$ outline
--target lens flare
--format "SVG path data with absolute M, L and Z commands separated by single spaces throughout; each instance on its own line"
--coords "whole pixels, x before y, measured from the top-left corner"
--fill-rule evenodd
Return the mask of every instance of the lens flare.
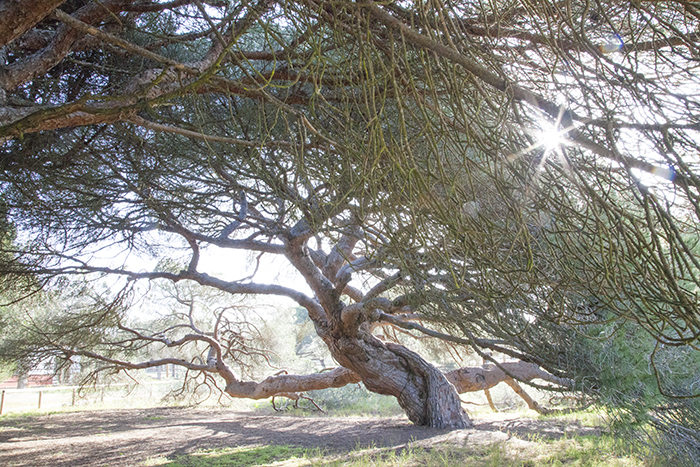
M 672 166 L 662 167 L 657 166 L 651 169 L 651 174 L 655 176 L 666 180 L 673 181 L 676 175 L 675 170 Z
M 615 34 L 610 36 L 605 43 L 599 46 L 600 53 L 606 54 L 616 52 L 621 50 L 624 46 L 624 42 L 619 34 Z
M 564 139 L 562 134 L 554 126 L 550 125 L 545 125 L 540 135 L 539 140 L 540 145 L 548 151 L 552 150 L 563 143 Z

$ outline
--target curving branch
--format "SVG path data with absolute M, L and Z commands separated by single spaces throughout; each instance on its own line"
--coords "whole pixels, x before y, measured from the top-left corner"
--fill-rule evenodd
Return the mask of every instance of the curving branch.
M 572 381 L 554 376 L 540 368 L 537 364 L 521 361 L 516 361 L 512 362 L 506 362 L 495 365 L 490 363 L 486 364 L 481 367 L 469 367 L 457 369 L 446 373 L 446 377 L 457 389 L 459 393 L 473 392 L 492 388 L 502 382 L 507 382 L 514 379 L 518 381 L 529 382 L 538 379 L 563 387 L 568 388 L 572 386 Z
M 9 91 L 42 74 L 65 58 L 74 43 L 81 37 L 88 34 L 150 60 L 167 65 L 169 69 L 150 69 L 132 78 L 121 96 L 115 96 L 105 102 L 101 99 L 92 100 L 87 96 L 75 102 L 61 106 L 33 105 L 17 108 L 0 104 L 0 142 L 29 133 L 56 129 L 109 123 L 137 119 L 136 113 L 147 106 L 143 93 L 148 100 L 152 101 L 165 95 L 176 94 L 196 84 L 204 85 L 203 74 L 223 58 L 224 46 L 216 40 L 201 60 L 187 63 L 177 62 L 138 46 L 90 25 L 103 19 L 107 14 L 119 11 L 130 2 L 126 0 L 109 0 L 98 5 L 90 4 L 71 15 L 55 9 L 54 16 L 65 23 L 59 30 L 50 45 L 25 60 L 19 60 L 7 68 L 5 73 L 0 74 L 0 88 Z M 263 1 L 250 9 L 244 18 L 235 23 L 230 35 L 237 38 L 245 31 L 265 8 L 270 8 L 269 3 Z M 218 78 L 217 86 L 231 92 L 237 91 L 244 95 L 255 95 L 256 91 L 247 90 L 245 85 Z
M 207 364 L 197 364 L 182 359 L 170 358 L 165 358 L 136 363 L 131 362 L 108 357 L 104 355 L 84 350 L 77 350 L 65 348 L 63 351 L 64 355 L 68 358 L 75 355 L 87 357 L 100 362 L 107 363 L 120 370 L 135 370 L 153 368 L 169 364 L 177 365 L 195 371 L 200 371 L 215 372 L 216 368 Z

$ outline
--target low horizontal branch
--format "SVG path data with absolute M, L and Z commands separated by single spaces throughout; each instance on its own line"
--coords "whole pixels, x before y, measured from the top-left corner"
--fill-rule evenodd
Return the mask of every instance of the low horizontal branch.
M 172 358 L 165 358 L 135 363 L 108 357 L 94 352 L 83 350 L 76 350 L 65 348 L 61 351 L 68 357 L 75 355 L 82 356 L 113 365 L 117 368 L 127 370 L 135 370 L 153 368 L 170 364 L 181 366 L 190 370 L 216 372 L 216 367 L 205 364 L 197 364 L 182 359 Z
M 481 367 L 467 367 L 458 369 L 445 373 L 446 378 L 454 385 L 459 393 L 473 392 L 492 388 L 502 382 L 507 382 L 513 379 L 525 382 L 529 382 L 538 379 L 564 387 L 571 388 L 571 381 L 566 379 L 554 376 L 538 367 L 536 364 L 522 361 L 516 361 L 496 364 L 486 364 Z
M 347 368 L 337 367 L 333 370 L 306 375 L 290 375 L 286 374 L 271 376 L 260 382 L 246 381 L 235 381 L 227 382 L 225 391 L 228 395 L 238 398 L 263 399 L 286 393 L 295 393 L 332 388 L 339 388 L 351 384 L 361 382 L 361 377 Z

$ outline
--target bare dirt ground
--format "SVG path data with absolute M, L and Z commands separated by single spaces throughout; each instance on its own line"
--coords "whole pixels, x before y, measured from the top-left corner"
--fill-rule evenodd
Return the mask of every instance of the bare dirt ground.
M 256 412 L 239 412 L 222 409 L 160 408 L 63 413 L 0 419 L 0 466 L 38 466 L 67 467 L 92 466 L 141 466 L 151 457 L 175 457 L 197 451 L 227 447 L 273 445 L 290 445 L 342 453 L 362 447 L 401 447 L 410 443 L 414 446 L 433 446 L 437 444 L 484 445 L 500 441 L 524 443 L 533 436 L 540 438 L 556 438 L 571 434 L 597 434 L 597 429 L 578 425 L 569 421 L 519 418 L 515 415 L 494 414 L 476 418 L 474 429 L 450 432 L 414 426 L 404 418 L 342 418 L 317 416 L 309 417 L 280 414 L 260 414 Z

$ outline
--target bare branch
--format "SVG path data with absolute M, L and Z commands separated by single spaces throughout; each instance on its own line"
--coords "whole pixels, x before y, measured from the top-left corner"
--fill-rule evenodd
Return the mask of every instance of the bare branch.
M 305 375 L 292 375 L 284 374 L 269 377 L 259 383 L 248 381 L 235 381 L 227 382 L 226 393 L 233 397 L 256 399 L 262 399 L 286 393 L 296 393 L 329 388 L 337 388 L 360 382 L 359 376 L 348 369 L 338 367 L 330 371 Z

